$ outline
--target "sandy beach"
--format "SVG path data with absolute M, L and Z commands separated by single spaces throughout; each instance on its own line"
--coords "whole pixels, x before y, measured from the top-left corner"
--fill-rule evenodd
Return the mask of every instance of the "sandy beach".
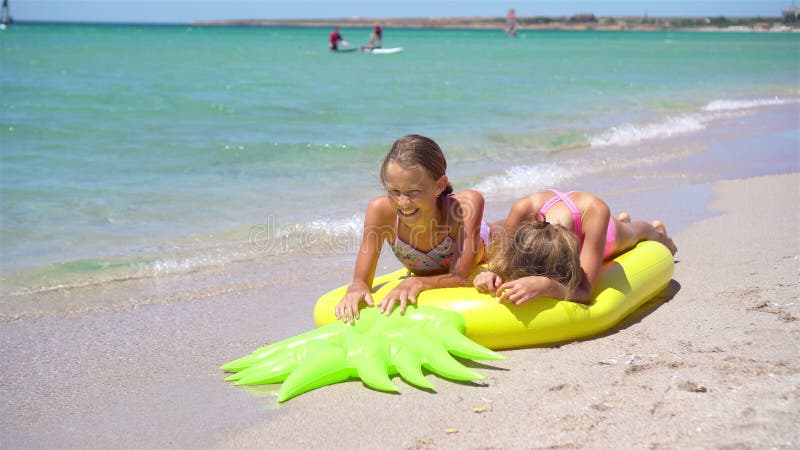
M 462 385 L 435 379 L 439 392 L 432 394 L 402 384 L 400 396 L 365 391 L 359 382 L 347 383 L 306 394 L 281 407 L 281 414 L 219 443 L 221 447 L 256 447 L 266 442 L 289 447 L 377 448 L 796 448 L 800 443 L 800 352 L 796 344 L 800 331 L 798 293 L 798 210 L 785 207 L 798 204 L 798 174 L 716 182 L 714 186 L 715 201 L 709 206 L 721 215 L 698 223 L 676 236 L 680 246 L 674 279 L 668 290 L 604 337 L 557 346 L 503 352 L 507 359 L 478 368 L 488 377 L 484 383 Z
M 679 248 L 673 280 L 667 290 L 606 334 L 577 342 L 502 352 L 506 359 L 488 364 L 472 364 L 487 380 L 476 383 L 456 383 L 429 375 L 437 392 L 422 391 L 396 379 L 399 395 L 367 390 L 359 380 L 322 388 L 277 405 L 277 386 L 244 388 L 225 383 L 219 365 L 263 345 L 312 329 L 311 307 L 321 292 L 347 282 L 352 268 L 340 259 L 331 259 L 325 272 L 311 274 L 271 273 L 269 266 L 227 267 L 226 271 L 248 270 L 253 276 L 246 289 L 218 289 L 209 281 L 191 301 L 169 296 L 169 280 L 150 280 L 153 302 L 132 304 L 111 287 L 93 295 L 108 298 L 108 306 L 71 310 L 42 310 L 30 304 L 3 315 L 0 324 L 3 373 L 0 377 L 1 448 L 594 448 L 800 448 L 800 298 L 800 183 L 796 130 L 786 133 L 752 126 L 746 136 L 709 137 L 711 150 L 671 165 L 682 174 L 720 169 L 718 180 L 700 180 L 692 189 L 700 193 L 687 208 L 700 208 L 699 219 L 677 228 L 673 237 Z M 769 143 L 783 147 L 789 172 L 755 176 L 722 170 L 723 149 L 736 149 L 771 135 Z M 675 204 L 660 210 L 642 203 L 655 194 L 628 192 L 616 200 L 637 212 L 658 213 L 670 225 L 668 213 L 680 210 Z M 669 198 L 676 190 L 665 184 L 656 194 Z M 225 271 L 202 274 L 205 280 L 226 278 Z M 796 128 L 796 108 L 782 116 Z M 60 293 L 65 299 L 80 293 Z

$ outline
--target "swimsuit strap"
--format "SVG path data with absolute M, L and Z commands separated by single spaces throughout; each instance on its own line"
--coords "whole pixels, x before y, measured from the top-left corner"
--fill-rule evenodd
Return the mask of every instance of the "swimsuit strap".
M 393 245 L 395 245 L 396 246 L 399 239 L 399 215 L 396 210 L 396 214 L 395 233 L 395 240 Z
M 448 226 L 449 222 L 449 218 L 450 200 L 451 195 L 447 195 L 446 197 L 445 208 L 445 227 L 448 228 L 448 233 L 448 237 L 449 235 L 449 230 Z
M 544 215 L 553 205 L 559 201 L 563 201 L 568 208 L 572 212 L 574 232 L 581 240 L 583 236 L 582 229 L 582 224 L 580 212 L 576 205 L 574 203 L 568 196 L 576 191 L 571 191 L 565 194 L 553 189 L 547 189 L 556 195 L 545 203 L 539 211 Z
M 560 197 L 561 193 L 552 189 L 548 189 L 556 194 L 556 196 L 549 199 L 540 209 L 540 213 L 545 214 L 556 202 L 560 201 Z

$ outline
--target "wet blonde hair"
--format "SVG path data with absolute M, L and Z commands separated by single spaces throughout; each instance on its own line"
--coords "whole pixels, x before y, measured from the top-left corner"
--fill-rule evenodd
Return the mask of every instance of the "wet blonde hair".
M 528 276 L 543 276 L 554 280 L 566 288 L 569 294 L 573 293 L 583 277 L 580 265 L 580 244 L 576 235 L 562 226 L 549 224 L 543 217 L 541 221 L 525 222 L 510 236 L 501 237 L 493 246 L 489 263 L 489 270 L 501 276 L 505 282 Z

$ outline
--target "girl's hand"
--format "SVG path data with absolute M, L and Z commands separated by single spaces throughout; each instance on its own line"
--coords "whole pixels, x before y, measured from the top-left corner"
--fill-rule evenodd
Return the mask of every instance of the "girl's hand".
M 491 294 L 493 296 L 497 296 L 497 289 L 502 285 L 502 278 L 493 272 L 489 271 L 483 271 L 478 274 L 473 281 L 473 285 L 479 292 Z
M 362 300 L 369 306 L 374 306 L 369 287 L 364 284 L 351 284 L 348 288 L 347 292 L 337 305 L 335 309 L 335 314 L 338 319 L 348 323 L 355 323 L 355 320 L 359 318 L 359 306 Z
M 416 304 L 416 297 L 423 287 L 423 283 L 418 279 L 414 277 L 409 277 L 404 280 L 396 287 L 389 292 L 379 304 L 382 313 L 386 315 L 391 314 L 395 302 L 400 301 L 400 313 L 403 314 L 406 308 L 408 302 Z
M 497 292 L 501 293 L 499 297 L 499 302 L 506 302 L 520 305 L 540 297 L 549 296 L 553 296 L 553 287 L 554 281 L 546 277 L 538 276 L 530 276 L 504 283 L 497 288 Z

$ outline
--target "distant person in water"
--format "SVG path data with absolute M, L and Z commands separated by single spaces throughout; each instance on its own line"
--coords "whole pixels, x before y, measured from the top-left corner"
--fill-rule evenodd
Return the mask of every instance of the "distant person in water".
M 362 50 L 371 50 L 377 48 L 382 48 L 382 28 L 380 24 L 377 24 L 374 28 L 371 35 L 370 39 L 366 45 L 362 46 Z M 377 46 L 375 43 L 377 39 Z
M 329 37 L 329 42 L 330 50 L 334 51 L 338 51 L 340 43 L 346 46 L 350 44 L 346 41 L 344 41 L 339 31 L 339 27 L 337 25 L 332 32 Z
M 506 19 L 506 26 L 505 31 L 510 37 L 515 37 L 517 32 L 518 28 L 515 11 L 512 7 L 508 12 Z

